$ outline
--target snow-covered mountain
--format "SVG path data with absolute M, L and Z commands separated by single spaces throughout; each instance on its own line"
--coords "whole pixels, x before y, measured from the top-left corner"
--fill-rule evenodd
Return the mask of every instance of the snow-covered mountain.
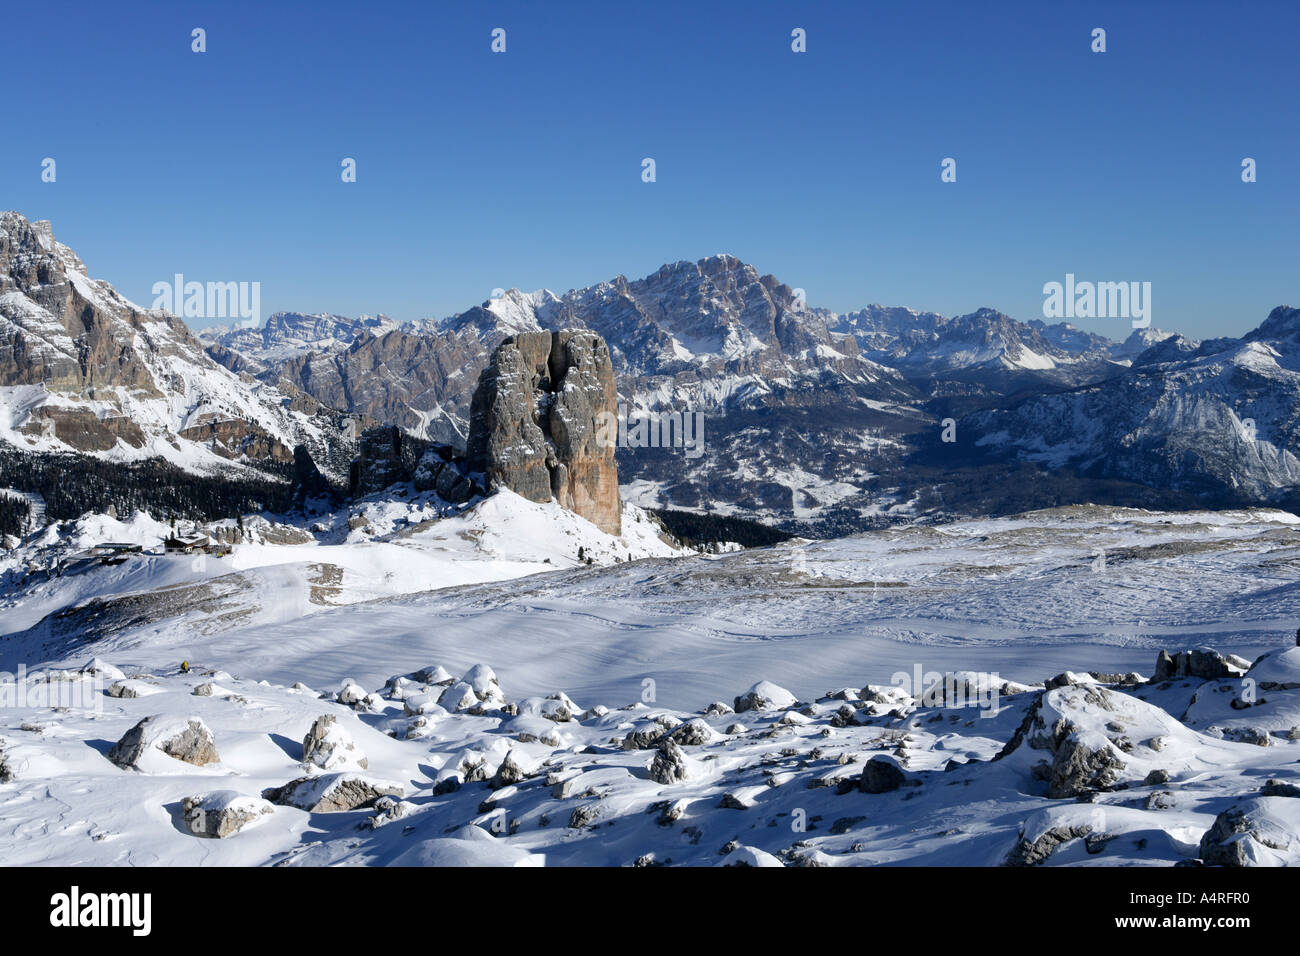
M 620 397 L 632 418 L 664 411 L 703 414 L 706 454 L 694 459 L 664 448 L 620 449 L 619 461 L 626 492 L 645 504 L 721 510 L 792 523 L 861 527 L 906 500 L 892 474 L 920 431 L 938 427 L 928 403 L 934 395 L 956 396 L 965 411 L 1024 389 L 1054 389 L 1106 376 L 1123 367 L 1109 358 L 1115 343 L 1065 325 L 1023 324 L 988 308 L 956 319 L 877 306 L 843 316 L 807 305 L 790 286 L 727 254 L 692 262 L 675 262 L 638 281 L 622 277 L 559 295 L 548 290 L 526 293 L 515 289 L 440 322 L 422 321 L 358 336 L 345 348 L 320 350 L 302 346 L 258 373 L 263 380 L 306 390 L 325 404 L 353 410 L 442 443 L 464 443 L 470 394 L 490 352 L 502 339 L 517 332 L 583 327 L 597 331 L 609 343 L 617 371 Z M 241 368 L 239 353 L 214 353 L 224 363 Z
M 1198 342 L 1153 329 L 1134 330 L 1122 344 L 1063 323 L 1021 322 L 988 307 L 958 317 L 874 305 L 845 315 L 809 306 L 792 287 L 727 254 L 672 263 L 641 279 L 615 279 L 564 293 L 510 290 L 448 319 L 398 323 L 388 318 L 277 313 L 263 327 L 210 330 L 199 340 L 177 317 L 135 307 L 103 281 L 91 280 L 73 252 L 54 240 L 49 226 L 7 212 L 0 221 L 0 439 L 27 451 L 74 450 L 120 460 L 161 457 L 194 471 L 218 471 L 229 462 L 288 468 L 295 444 L 304 444 L 325 473 L 343 478 L 358 424 L 388 423 L 429 441 L 464 448 L 473 390 L 496 345 L 518 332 L 588 328 L 608 342 L 628 424 L 663 414 L 693 417 L 703 430 L 700 455 L 657 445 L 619 448 L 618 459 L 624 496 L 646 507 L 673 507 L 759 518 L 808 534 L 840 533 L 928 513 L 978 514 L 990 508 L 987 489 L 1006 484 L 1018 489 L 1010 510 L 1075 499 L 1171 506 L 1173 490 L 1213 501 L 1275 501 L 1300 483 L 1295 433 L 1294 334 L 1284 309 L 1244 338 Z M 1009 460 L 1046 468 L 1047 483 L 1014 478 Z M 947 418 L 960 420 L 957 444 L 933 452 Z
M 867 354 L 888 365 L 916 374 L 933 375 L 967 369 L 986 368 L 1040 371 L 1108 358 L 1114 343 L 1094 334 L 1081 332 L 1065 323 L 1048 327 L 1040 321 L 1025 324 L 993 309 L 983 308 L 969 314 L 950 318 L 933 313 L 874 306 L 838 317 L 838 328 L 856 335 Z
M 118 293 L 108 282 L 89 278 L 85 266 L 71 249 L 55 239 L 50 222 L 32 222 L 13 211 L 0 213 L 0 439 L 22 452 L 73 451 L 121 461 L 161 458 L 190 470 L 212 472 L 237 464 L 291 463 L 295 445 L 306 444 L 324 467 L 332 459 L 327 450 L 350 433 L 347 416 L 327 409 L 309 395 L 233 372 L 214 361 L 182 320 L 166 312 L 143 309 Z
M 1280 305 L 1258 328 L 1239 339 L 1217 339 L 1198 344 L 1178 337 L 1165 337 L 1137 356 L 1128 372 L 1078 389 L 1030 398 L 1010 408 L 978 412 L 962 422 L 978 446 L 1002 454 L 1008 453 L 1055 468 L 1066 466 L 1100 476 L 1124 478 L 1154 487 L 1184 489 L 1228 501 L 1270 500 L 1289 493 L 1300 483 L 1300 310 Z
M 1149 350 L 1156 345 L 1172 339 L 1190 342 L 1177 334 L 1153 328 L 1134 329 L 1120 346 L 1109 349 L 1112 359 L 1119 361 L 1131 361 Z M 1192 348 L 1198 347 L 1199 343 L 1191 343 Z
M 617 278 L 567 293 L 509 291 L 451 318 L 367 329 L 340 321 L 331 327 L 329 347 L 318 348 L 303 334 L 270 362 L 265 349 L 244 357 L 230 336 L 213 343 L 212 353 L 232 369 L 258 364 L 261 381 L 308 392 L 321 402 L 392 423 L 435 441 L 461 446 L 467 433 L 469 397 L 490 352 L 505 336 L 527 331 L 588 327 L 608 341 L 617 371 L 619 395 L 631 419 L 668 411 L 703 415 L 705 452 L 700 458 L 659 447 L 619 449 L 624 494 L 647 506 L 670 506 L 752 516 L 815 534 L 874 525 L 908 512 L 925 489 L 949 486 L 937 494 L 943 508 L 971 514 L 980 506 L 945 474 L 917 470 L 908 462 L 917 450 L 932 445 L 948 416 L 973 426 L 983 452 L 1015 446 L 1023 460 L 1085 472 L 1073 487 L 1051 491 L 1040 501 L 1107 499 L 1113 489 L 1089 487 L 1089 474 L 1156 490 L 1184 465 L 1168 468 L 1159 462 L 1183 454 L 1176 436 L 1167 444 L 1143 440 L 1116 418 L 1134 415 L 1144 400 L 1124 390 L 1158 387 L 1175 396 L 1184 384 L 1161 379 L 1170 363 L 1224 351 L 1237 339 L 1201 343 L 1155 329 L 1132 330 L 1122 343 L 1063 323 L 1021 322 L 988 307 L 957 317 L 875 305 L 845 315 L 808 306 L 791 287 L 731 256 L 721 255 L 668 264 L 643 279 Z M 1213 470 L 1226 480 L 1180 482 L 1175 487 L 1204 495 L 1238 489 L 1245 499 L 1267 500 L 1296 482 L 1286 458 L 1263 451 L 1252 475 L 1234 481 L 1233 451 Z M 1054 432 L 1067 427 L 1054 409 L 1071 396 L 1109 395 L 1110 412 L 1084 412 L 1083 432 L 1070 431 L 1074 451 Z M 1033 416 L 1039 407 L 1053 424 L 1044 432 L 1036 421 L 1023 421 L 1024 443 L 1015 438 L 1017 415 Z M 948 456 L 922 458 L 921 465 L 943 471 L 954 461 Z M 991 425 L 1010 415 L 1006 437 Z M 1119 445 L 1114 456 L 1097 447 L 1109 440 Z M 1152 502 L 1124 491 L 1117 500 Z M 345 347 L 338 325 L 355 335 Z M 1252 387 L 1236 378 L 1224 388 Z
M 199 333 L 199 338 L 207 347 L 215 346 L 238 353 L 262 367 L 306 353 L 327 353 L 345 348 L 358 338 L 366 335 L 379 336 L 398 327 L 398 323 L 384 315 L 353 318 L 330 314 L 309 314 L 280 312 L 271 315 L 261 327 L 206 328 Z

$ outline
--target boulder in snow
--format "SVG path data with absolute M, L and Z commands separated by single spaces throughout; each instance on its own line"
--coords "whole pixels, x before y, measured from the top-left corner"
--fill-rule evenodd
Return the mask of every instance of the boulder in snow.
M 473 687 L 469 683 L 462 681 L 446 688 L 439 696 L 437 704 L 449 712 L 462 712 L 479 705 L 479 698 L 475 693 Z
M 333 714 L 325 714 L 316 719 L 303 741 L 303 764 L 326 770 L 353 768 L 367 769 L 368 759 Z
M 132 769 L 146 772 L 175 770 L 171 760 L 202 766 L 220 761 L 212 732 L 202 720 L 196 717 L 175 719 L 154 716 L 143 719 L 127 732 L 108 753 L 108 759 L 123 769 Z
M 685 752 L 671 738 L 665 737 L 659 744 L 649 769 L 650 778 L 656 782 L 665 785 L 681 782 L 687 779 L 689 775 L 688 761 Z
M 769 681 L 756 682 L 745 694 L 734 698 L 734 711 L 738 713 L 754 710 L 788 709 L 797 702 L 795 697 L 787 690 Z
M 365 691 L 355 680 L 345 679 L 336 697 L 339 703 L 349 706 L 355 706 L 362 703 L 368 695 Z
M 726 867 L 783 867 L 784 865 L 777 857 L 755 847 L 739 845 L 727 853 L 718 865 Z
M 110 697 L 122 699 L 136 699 L 160 693 L 161 689 L 141 680 L 131 679 L 117 681 L 109 686 L 108 693 Z
M 1295 865 L 1300 862 L 1300 803 L 1286 797 L 1254 797 L 1243 801 L 1220 813 L 1200 841 L 1199 856 L 1206 864 L 1231 867 L 1274 866 Z
M 488 782 L 490 788 L 496 790 L 511 786 L 523 780 L 525 775 L 512 750 L 507 753 L 492 777 Z
M 440 665 L 434 665 L 415 672 L 411 675 L 413 679 L 422 683 L 432 685 L 446 686 L 454 683 L 454 677 Z
M 117 681 L 125 679 L 125 673 L 115 666 L 97 657 L 87 663 L 82 669 L 81 673 L 110 681 Z
M 905 774 L 895 761 L 887 756 L 877 755 L 866 762 L 859 778 L 859 788 L 866 793 L 877 794 L 897 790 L 906 780 Z
M 261 821 L 274 812 L 274 807 L 266 800 L 256 797 L 247 796 L 231 790 L 221 790 L 188 797 L 182 801 L 182 810 L 188 829 L 196 836 L 219 839 L 228 837 Z
M 399 784 L 375 780 L 354 773 L 339 772 L 298 778 L 279 788 L 269 788 L 263 792 L 263 797 L 273 803 L 318 813 L 342 812 L 368 806 L 383 796 L 404 797 L 404 788 Z
M 686 721 L 669 731 L 663 736 L 677 744 L 684 746 L 701 746 L 711 743 L 717 739 L 717 734 L 701 719 L 696 718 Z

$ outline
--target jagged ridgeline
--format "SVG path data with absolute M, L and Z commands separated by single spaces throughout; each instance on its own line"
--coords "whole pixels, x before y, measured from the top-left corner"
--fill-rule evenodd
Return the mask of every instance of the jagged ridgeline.
M 276 500 L 258 486 L 294 478 L 313 496 L 349 488 L 353 459 L 385 461 L 357 447 L 361 436 L 382 425 L 450 450 L 426 461 L 445 486 L 478 470 L 486 488 L 498 479 L 532 500 L 552 497 L 609 530 L 618 528 L 618 483 L 636 505 L 744 516 L 808 537 L 831 537 L 889 524 L 1091 502 L 1163 508 L 1295 505 L 1300 496 L 1300 309 L 1280 306 L 1245 336 L 1199 342 L 1153 328 L 1114 327 L 1123 343 L 1061 323 L 1021 322 L 988 308 L 955 317 L 875 305 L 843 314 L 808 306 L 801 292 L 729 255 L 672 263 L 637 281 L 622 276 L 562 295 L 511 290 L 447 319 L 398 322 L 388 318 L 279 313 L 262 325 L 194 332 L 173 314 L 134 305 L 105 281 L 92 279 L 74 252 L 54 238 L 51 224 L 0 212 L 0 442 L 32 455 L 75 454 L 122 463 L 160 459 L 191 475 L 228 475 L 238 498 Z M 697 449 L 622 444 L 610 462 L 568 424 L 587 421 L 588 396 L 636 416 L 661 415 L 699 422 Z M 480 398 L 481 444 L 470 450 L 477 382 L 485 369 L 508 387 Z M 124 473 L 172 474 L 162 465 L 130 465 Z M 373 493 L 379 472 L 356 483 Z

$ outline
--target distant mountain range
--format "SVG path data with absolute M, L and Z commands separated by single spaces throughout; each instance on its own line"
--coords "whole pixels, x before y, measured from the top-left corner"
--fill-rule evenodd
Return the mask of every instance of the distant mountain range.
M 388 318 L 276 313 L 260 328 L 209 329 L 196 336 L 176 317 L 134 306 L 103 281 L 90 280 L 73 252 L 54 240 L 50 225 L 0 213 L 0 439 L 28 452 L 67 450 L 127 460 L 157 455 L 193 470 L 284 467 L 300 443 L 328 476 L 343 476 L 359 429 L 382 421 L 422 438 L 464 448 L 473 388 L 494 347 L 515 332 L 583 327 L 599 333 L 611 347 L 621 400 L 630 413 L 703 411 L 706 454 L 694 459 L 666 447 L 619 450 L 623 495 L 641 503 L 758 518 L 807 534 L 831 534 L 928 514 L 978 513 L 1087 500 L 1157 506 L 1284 501 L 1300 483 L 1297 418 L 1300 401 L 1300 323 L 1295 309 L 1280 307 L 1244 338 L 1197 342 L 1153 329 L 1134 330 L 1122 343 L 1061 323 L 1021 322 L 987 307 L 958 317 L 873 305 L 845 315 L 807 306 L 791 287 L 728 255 L 668 264 L 641 280 L 619 278 L 562 294 L 513 290 L 447 319 L 398 322 Z
M 1206 497 L 1269 501 L 1300 483 L 1300 309 L 1278 306 L 1261 326 L 1239 339 L 1218 339 L 1197 344 L 1174 336 L 1141 353 L 1126 374 L 1059 393 L 1030 397 L 1008 408 L 988 410 L 971 416 L 965 423 L 979 435 L 978 444 L 1053 468 L 1070 466 L 1085 474 L 1123 478 L 1151 486 L 1184 489 Z

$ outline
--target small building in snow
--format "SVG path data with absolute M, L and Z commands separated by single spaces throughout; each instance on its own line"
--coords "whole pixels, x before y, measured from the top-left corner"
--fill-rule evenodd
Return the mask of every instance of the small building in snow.
M 97 545 L 96 547 L 115 554 L 119 554 L 142 553 L 144 547 L 140 544 L 125 542 L 108 542 Z
M 207 534 L 195 532 L 172 534 L 164 540 L 164 552 L 170 554 L 190 554 L 207 550 L 211 543 L 210 539 Z

